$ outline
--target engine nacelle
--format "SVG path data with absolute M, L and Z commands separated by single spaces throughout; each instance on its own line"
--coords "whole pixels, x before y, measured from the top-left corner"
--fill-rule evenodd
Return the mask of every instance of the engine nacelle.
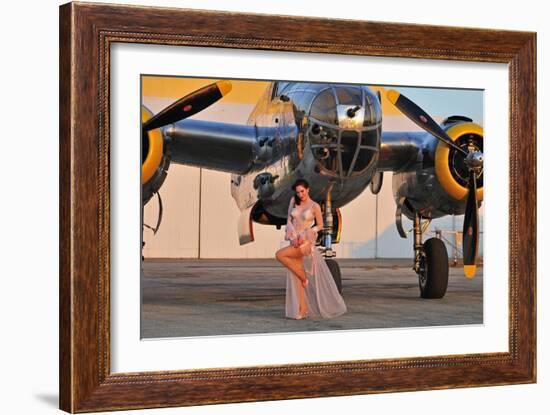
M 142 138 L 142 159 L 141 174 L 142 196 L 142 203 L 146 204 L 160 188 L 165 180 L 170 163 L 170 147 L 169 139 L 165 138 L 160 128 L 143 133 Z M 141 119 L 142 123 L 150 119 L 153 115 L 151 111 L 142 105 L 141 114 Z
M 444 191 L 458 201 L 463 201 L 468 192 L 469 171 L 464 163 L 464 156 L 454 149 L 439 141 L 435 154 L 434 166 L 435 174 Z M 446 131 L 450 138 L 459 146 L 467 150 L 474 150 L 483 152 L 483 130 L 481 126 L 472 122 L 457 123 L 450 126 Z M 483 196 L 483 176 L 482 172 L 477 177 L 477 200 L 482 202 Z
M 446 215 L 459 215 L 464 213 L 468 189 L 469 171 L 464 162 L 464 155 L 429 134 L 426 134 L 415 140 L 418 148 L 418 158 L 412 167 L 407 171 L 395 173 L 393 179 L 394 198 L 398 204 L 402 203 L 401 212 L 410 219 L 414 218 L 414 211 L 419 212 L 424 218 L 436 218 Z M 457 145 L 466 150 L 483 151 L 483 130 L 481 126 L 461 117 L 452 117 L 444 121 L 442 126 L 450 137 Z M 483 198 L 483 175 L 481 171 L 477 177 L 477 198 L 480 203 Z

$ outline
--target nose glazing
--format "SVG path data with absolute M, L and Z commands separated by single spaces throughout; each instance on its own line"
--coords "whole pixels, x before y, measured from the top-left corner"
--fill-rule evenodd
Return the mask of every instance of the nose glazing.
M 380 104 L 377 98 L 368 88 L 357 86 L 329 86 L 319 92 L 312 104 L 309 116 L 309 124 L 308 133 L 313 153 L 319 165 L 326 173 L 343 179 L 356 175 L 363 174 L 376 160 L 379 148 L 379 139 L 381 131 L 381 115 Z

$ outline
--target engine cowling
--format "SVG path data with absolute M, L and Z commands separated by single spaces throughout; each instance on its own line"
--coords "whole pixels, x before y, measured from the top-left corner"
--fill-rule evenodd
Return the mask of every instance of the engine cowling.
M 457 201 L 463 201 L 468 192 L 468 186 L 469 172 L 464 162 L 464 156 L 454 149 L 443 143 L 439 142 L 436 148 L 434 163 L 434 172 L 441 186 L 445 192 Z M 446 131 L 450 138 L 461 147 L 467 150 L 473 149 L 483 152 L 483 130 L 481 126 L 472 122 L 459 123 L 452 124 Z M 477 201 L 483 201 L 483 176 L 482 172 L 477 177 Z
M 165 180 L 170 162 L 170 148 L 169 143 L 162 133 L 160 128 L 158 128 L 142 133 L 142 159 L 141 174 L 142 196 L 142 203 L 146 204 L 160 188 Z M 142 124 L 153 116 L 152 112 L 144 106 L 141 107 L 141 120 Z
M 411 136 L 409 146 L 415 149 L 415 161 L 408 167 L 406 171 L 394 173 L 393 178 L 394 197 L 397 203 L 402 205 L 399 210 L 410 219 L 414 218 L 415 211 L 427 218 L 436 218 L 447 215 L 459 215 L 464 214 L 468 189 L 469 171 L 464 163 L 464 155 L 446 144 L 436 139 L 433 135 L 425 133 Z M 482 152 L 483 148 L 483 130 L 481 126 L 470 121 L 451 119 L 445 121 L 442 126 L 453 141 L 466 150 L 472 149 Z M 481 171 L 477 178 L 477 198 L 480 203 L 483 198 L 483 176 Z

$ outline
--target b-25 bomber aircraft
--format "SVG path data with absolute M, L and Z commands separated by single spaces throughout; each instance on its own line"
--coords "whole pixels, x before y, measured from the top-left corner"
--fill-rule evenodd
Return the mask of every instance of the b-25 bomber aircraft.
M 400 236 L 406 237 L 402 222 L 402 214 L 413 221 L 414 270 L 418 276 L 421 298 L 442 298 L 447 291 L 449 265 L 446 247 L 439 238 L 430 238 L 423 242 L 423 234 L 430 220 L 447 215 L 464 215 L 463 246 L 464 274 L 470 278 L 475 275 L 479 233 L 478 224 L 478 209 L 483 197 L 483 128 L 467 117 L 452 115 L 439 124 L 416 104 L 395 90 L 389 90 L 387 96 L 390 102 L 424 131 L 409 132 L 382 132 L 381 96 L 367 86 L 361 85 L 276 81 L 271 83 L 257 103 L 245 125 L 197 120 L 189 118 L 213 104 L 231 91 L 231 81 L 222 80 L 202 88 L 178 100 L 155 115 L 142 105 L 142 202 L 144 206 L 157 193 L 160 206 L 157 230 L 162 217 L 162 204 L 159 192 L 172 162 L 231 173 L 231 193 L 241 212 L 238 224 L 238 237 L 241 245 L 254 241 L 253 222 L 275 226 L 279 229 L 286 224 L 289 199 L 294 195 L 291 186 L 297 178 L 305 178 L 310 184 L 310 197 L 321 205 L 324 223 L 317 242 L 338 287 L 342 291 L 340 272 L 333 248 L 340 240 L 342 221 L 340 208 L 355 199 L 369 186 L 374 194 L 380 192 L 384 171 L 393 172 L 393 193 L 396 204 L 396 226 Z

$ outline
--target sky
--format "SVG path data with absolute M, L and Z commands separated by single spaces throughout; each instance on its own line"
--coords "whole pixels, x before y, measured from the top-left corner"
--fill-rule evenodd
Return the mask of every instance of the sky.
M 392 87 L 394 88 L 423 108 L 429 114 L 433 116 L 444 117 L 451 115 L 463 115 L 472 118 L 474 122 L 483 125 L 483 90 L 477 90 L 456 89 L 434 88 L 410 87 Z

